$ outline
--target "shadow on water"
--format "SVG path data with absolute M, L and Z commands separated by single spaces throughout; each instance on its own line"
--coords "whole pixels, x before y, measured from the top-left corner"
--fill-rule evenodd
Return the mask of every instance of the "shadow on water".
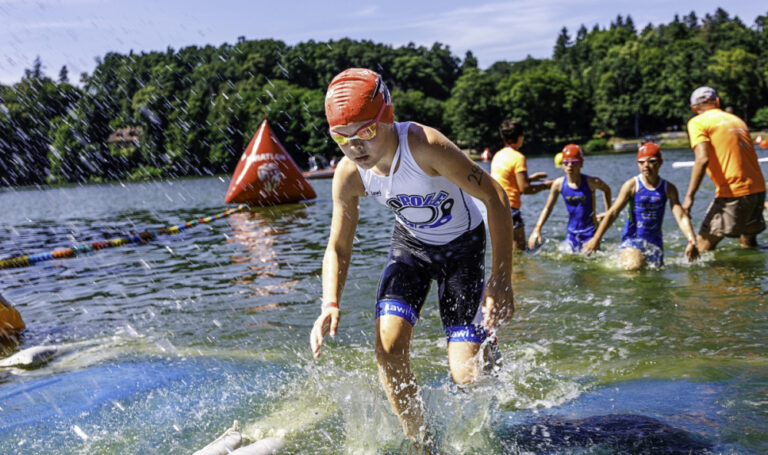
M 547 454 L 552 453 L 612 453 L 640 454 L 652 453 L 673 454 L 700 454 L 713 453 L 720 438 L 717 430 L 723 409 L 719 401 L 723 386 L 718 383 L 695 383 L 686 381 L 636 380 L 603 386 L 583 394 L 568 403 L 549 408 L 506 411 L 495 417 L 493 425 L 494 433 L 506 452 Z
M 712 453 L 713 445 L 688 432 L 664 423 L 656 419 L 640 415 L 609 414 L 578 419 L 567 419 L 560 417 L 545 417 L 530 423 L 496 429 L 496 434 L 506 450 L 513 452 L 531 452 L 539 454 L 560 453 L 565 449 L 582 448 L 602 450 L 608 453 L 639 454 L 657 453 L 670 454 L 705 454 Z

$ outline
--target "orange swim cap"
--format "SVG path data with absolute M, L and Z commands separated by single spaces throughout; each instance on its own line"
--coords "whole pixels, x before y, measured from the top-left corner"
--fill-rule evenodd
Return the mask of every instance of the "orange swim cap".
M 637 159 L 656 157 L 662 160 L 662 154 L 661 150 L 659 146 L 653 142 L 647 142 L 639 147 L 637 155 Z
M 394 112 L 390 94 L 381 76 L 377 73 L 368 69 L 350 68 L 335 76 L 329 85 L 325 100 L 325 112 L 330 127 L 345 125 L 356 122 L 374 120 L 382 107 L 382 103 L 386 104 L 380 120 L 386 123 L 394 123 Z
M 563 148 L 562 153 L 562 161 L 569 160 L 578 160 L 582 162 L 584 161 L 582 149 L 578 145 L 574 144 L 568 144 Z

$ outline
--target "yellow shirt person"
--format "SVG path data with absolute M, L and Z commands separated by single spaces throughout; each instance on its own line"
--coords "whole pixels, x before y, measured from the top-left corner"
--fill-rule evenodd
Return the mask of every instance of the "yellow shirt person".
M 724 237 L 738 238 L 743 247 L 757 247 L 756 235 L 766 229 L 766 225 L 762 215 L 765 198 L 765 183 L 747 126 L 739 117 L 721 110 L 719 97 L 713 87 L 698 87 L 692 94 L 690 102 L 692 109 L 697 115 L 688 121 L 688 133 L 695 157 L 688 190 L 682 208 L 689 214 L 705 171 L 716 186 L 716 194 L 705 215 L 698 234 L 697 243 L 701 251 L 713 250 Z

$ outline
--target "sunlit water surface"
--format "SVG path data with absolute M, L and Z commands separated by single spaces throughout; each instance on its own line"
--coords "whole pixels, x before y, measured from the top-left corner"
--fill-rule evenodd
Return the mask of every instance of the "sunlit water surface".
M 20 347 L 5 346 L 5 353 L 42 344 L 62 345 L 66 350 L 46 364 L 29 370 L 0 369 L 0 454 L 189 454 L 206 445 L 237 420 L 250 435 L 285 434 L 285 453 L 400 453 L 408 449 L 379 384 L 373 350 L 374 298 L 379 275 L 389 247 L 392 215 L 372 201 L 363 201 L 348 284 L 343 297 L 340 335 L 326 344 L 321 360 L 311 358 L 307 335 L 319 310 L 321 262 L 331 213 L 330 180 L 311 181 L 319 196 L 315 202 L 252 210 L 143 245 L 132 245 L 0 272 L 0 291 L 19 309 L 28 325 Z M 557 245 L 564 235 L 566 211 L 560 200 L 543 232 L 548 241 L 538 251 L 517 256 L 514 275 L 517 309 L 514 320 L 499 331 L 503 368 L 467 390 L 457 390 L 447 376 L 446 348 L 433 288 L 414 335 L 413 361 L 443 453 L 768 453 L 768 250 L 741 250 L 732 239 L 692 266 L 681 258 L 685 242 L 668 209 L 665 222 L 666 267 L 630 273 L 619 270 L 615 249 L 625 212 L 607 234 L 601 253 L 588 258 L 562 253 Z M 223 211 L 227 177 L 0 192 L 0 257 L 44 252 L 175 224 Z M 638 172 L 632 154 L 587 157 L 583 172 L 606 179 L 616 195 L 622 182 Z M 685 192 L 690 169 L 672 169 L 672 161 L 693 159 L 689 151 L 670 151 L 660 172 Z M 546 199 L 546 192 L 524 197 L 523 215 L 529 231 Z M 693 211 L 697 227 L 714 190 L 706 178 Z M 529 159 L 529 170 L 561 175 L 549 158 Z

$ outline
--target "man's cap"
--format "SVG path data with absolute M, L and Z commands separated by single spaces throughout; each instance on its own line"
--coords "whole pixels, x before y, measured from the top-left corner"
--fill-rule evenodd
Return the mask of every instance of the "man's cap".
M 652 142 L 648 142 L 641 145 L 638 150 L 637 156 L 637 160 L 655 157 L 662 159 L 662 152 L 660 148 L 656 143 Z
M 562 161 L 569 160 L 578 160 L 582 162 L 584 161 L 583 152 L 579 146 L 575 144 L 568 144 L 563 148 L 562 153 Z
M 384 102 L 385 106 L 380 120 L 387 123 L 394 123 L 394 112 L 390 94 L 381 76 L 377 73 L 368 69 L 356 68 L 350 68 L 335 76 L 329 85 L 325 100 L 325 110 L 328 123 L 332 127 L 350 124 L 355 122 L 372 120 L 376 117 Z
M 693 91 L 690 98 L 690 104 L 693 106 L 707 102 L 714 102 L 718 97 L 717 92 L 713 88 L 706 86 L 702 86 Z

